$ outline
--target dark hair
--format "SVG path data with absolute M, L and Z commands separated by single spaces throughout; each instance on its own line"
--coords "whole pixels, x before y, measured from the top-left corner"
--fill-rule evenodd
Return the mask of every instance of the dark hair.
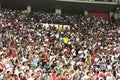
M 88 75 L 90 72 L 85 73 Z
M 20 77 L 22 73 L 19 73 L 18 77 L 19 76 Z

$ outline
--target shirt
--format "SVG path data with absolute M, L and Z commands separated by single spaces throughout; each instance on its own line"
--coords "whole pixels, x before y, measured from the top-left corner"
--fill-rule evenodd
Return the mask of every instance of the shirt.
M 31 77 L 26 80 L 35 80 L 33 79 L 35 78 Z
M 37 59 L 33 59 L 33 63 L 36 68 L 38 66 L 38 62 Z

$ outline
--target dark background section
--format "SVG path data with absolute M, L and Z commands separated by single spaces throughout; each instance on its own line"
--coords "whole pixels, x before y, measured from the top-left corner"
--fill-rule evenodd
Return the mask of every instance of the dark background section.
M 42 10 L 54 11 L 56 7 L 57 8 L 63 9 L 61 10 L 64 12 L 80 12 L 85 10 L 90 11 L 113 11 L 116 7 L 118 5 L 112 4 L 107 4 L 109 5 L 103 4 L 96 4 L 90 3 L 92 4 L 86 3 L 69 2 L 55 1 L 53 0 L 0 0 L 1 6 L 4 8 L 20 9 L 22 10 L 26 9 L 27 5 L 31 5 L 33 11 L 34 10 L 39 10 L 37 9 Z

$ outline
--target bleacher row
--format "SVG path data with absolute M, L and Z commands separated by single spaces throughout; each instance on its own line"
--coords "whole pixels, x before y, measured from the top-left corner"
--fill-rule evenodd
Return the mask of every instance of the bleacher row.
M 79 15 L 70 15 L 72 16 L 61 14 L 61 15 L 50 12 L 46 12 L 42 11 L 31 12 L 30 14 L 26 14 L 21 11 L 17 10 L 5 9 L 0 9 L 0 80 L 55 80 L 120 80 L 120 27 L 109 21 L 105 20 L 100 17 L 99 18 L 93 16 L 91 17 Z

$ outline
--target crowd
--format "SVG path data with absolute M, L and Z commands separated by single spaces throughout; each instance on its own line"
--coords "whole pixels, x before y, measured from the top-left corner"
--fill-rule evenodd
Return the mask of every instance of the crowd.
M 67 15 L 43 12 L 33 12 L 29 14 L 26 14 L 18 10 L 4 9 L 0 9 L 0 80 L 120 80 L 120 27 L 111 22 L 107 20 L 105 20 L 100 17 L 92 17 L 77 15 L 73 15 L 71 16 Z M 40 23 L 47 23 L 52 24 L 50 23 L 59 24 L 68 24 L 71 26 L 70 29 L 66 28 L 65 29 L 57 27 L 51 26 L 47 28 Z

